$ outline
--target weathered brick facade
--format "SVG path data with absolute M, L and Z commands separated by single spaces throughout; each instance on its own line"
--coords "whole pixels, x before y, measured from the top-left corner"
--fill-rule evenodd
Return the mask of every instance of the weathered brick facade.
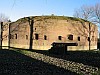
M 15 22 L 9 24 L 10 28 L 9 26 L 10 35 L 8 40 L 3 40 L 3 42 L 8 42 L 9 39 L 10 45 L 11 47 L 22 48 L 29 49 L 30 32 L 30 25 L 29 25 L 31 21 L 32 20 L 34 21 L 33 26 L 33 36 L 31 41 L 33 41 L 33 43 L 32 48 L 34 49 L 43 50 L 47 50 L 51 48 L 51 44 L 54 42 L 59 42 L 68 43 L 72 42 L 74 43 L 78 43 L 78 46 L 68 47 L 68 50 L 88 50 L 89 48 L 89 22 L 84 20 L 70 17 L 56 16 L 37 16 L 33 17 L 29 17 L 31 18 L 26 17 L 18 20 Z M 97 26 L 91 23 L 90 24 L 90 28 L 91 36 L 90 34 L 91 45 L 91 49 L 97 49 Z M 30 19 L 30 22 L 29 21 Z

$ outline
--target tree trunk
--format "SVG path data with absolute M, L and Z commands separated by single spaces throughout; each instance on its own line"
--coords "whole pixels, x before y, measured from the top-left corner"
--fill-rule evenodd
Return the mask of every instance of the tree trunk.
M 3 30 L 2 25 L 3 27 L 3 22 L 1 22 L 0 29 L 0 49 L 2 49 L 2 36 Z
M 32 40 L 33 34 L 33 27 L 34 21 L 32 19 L 30 22 L 30 42 L 29 49 L 32 49 L 33 43 L 33 38 Z
M 90 22 L 89 24 L 89 41 L 88 39 L 89 43 L 89 50 L 91 50 L 91 31 Z

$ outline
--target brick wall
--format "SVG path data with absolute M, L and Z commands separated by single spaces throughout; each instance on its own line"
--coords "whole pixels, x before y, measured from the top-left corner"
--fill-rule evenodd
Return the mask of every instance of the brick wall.
M 89 43 L 88 39 L 89 35 L 89 22 L 81 20 L 72 20 L 69 18 L 63 18 L 65 19 L 58 17 L 60 18 L 53 17 L 53 18 L 49 16 L 36 16 L 35 18 L 34 16 L 33 32 L 33 38 L 32 36 L 33 40 L 32 39 L 33 43 L 33 49 L 46 50 L 50 49 L 51 48 L 51 44 L 54 42 L 66 42 L 64 43 L 70 42 L 74 42 L 78 43 L 78 46 L 72 47 L 68 47 L 68 50 L 88 50 Z M 23 19 L 24 20 L 20 19 L 17 21 L 10 24 L 10 37 L 11 35 L 10 42 L 10 46 L 20 48 L 29 48 L 30 32 L 29 22 L 23 18 Z M 92 24 L 91 22 L 90 26 L 91 24 L 91 34 L 90 38 L 91 42 L 91 49 L 97 49 L 97 26 Z M 73 40 L 69 39 L 70 34 L 71 35 L 73 36 Z M 38 39 L 36 39 L 36 34 L 37 36 Z

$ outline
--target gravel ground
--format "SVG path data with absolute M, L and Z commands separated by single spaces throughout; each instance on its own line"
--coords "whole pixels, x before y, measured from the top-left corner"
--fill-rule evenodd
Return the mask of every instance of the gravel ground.
M 22 50 L 17 51 L 19 52 L 33 58 L 39 60 L 43 61 L 43 62 L 51 64 L 57 66 L 61 68 L 63 68 L 67 70 L 69 70 L 73 72 L 75 72 L 79 74 L 86 75 L 91 75 L 95 73 L 97 74 L 98 70 L 98 68 L 96 67 L 85 65 L 84 64 L 75 62 L 62 59 L 49 56 L 39 53 L 35 52 L 28 51 Z
M 64 69 L 62 68 L 56 67 L 58 66 L 51 65 L 47 63 L 45 63 L 39 60 L 34 59 L 19 53 L 14 51 L 8 50 L 0 50 L 0 75 L 79 75 L 75 73 Z

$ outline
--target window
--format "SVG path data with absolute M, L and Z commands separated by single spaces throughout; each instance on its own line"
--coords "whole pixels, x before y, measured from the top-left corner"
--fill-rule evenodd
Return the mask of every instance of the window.
M 73 40 L 73 35 L 69 35 L 68 38 L 69 40 Z
M 90 41 L 90 37 L 88 37 L 88 41 Z
M 58 40 L 62 40 L 62 37 L 60 36 L 58 36 Z
M 17 39 L 17 34 L 15 34 L 15 39 Z
M 45 34 L 44 36 L 44 40 L 47 40 L 47 36 Z
M 78 41 L 80 41 L 80 37 L 78 37 Z
M 36 31 L 36 28 L 35 29 Z
M 28 39 L 28 35 L 26 35 L 26 41 Z
M 35 38 L 37 41 L 39 37 L 38 34 L 35 34 Z

